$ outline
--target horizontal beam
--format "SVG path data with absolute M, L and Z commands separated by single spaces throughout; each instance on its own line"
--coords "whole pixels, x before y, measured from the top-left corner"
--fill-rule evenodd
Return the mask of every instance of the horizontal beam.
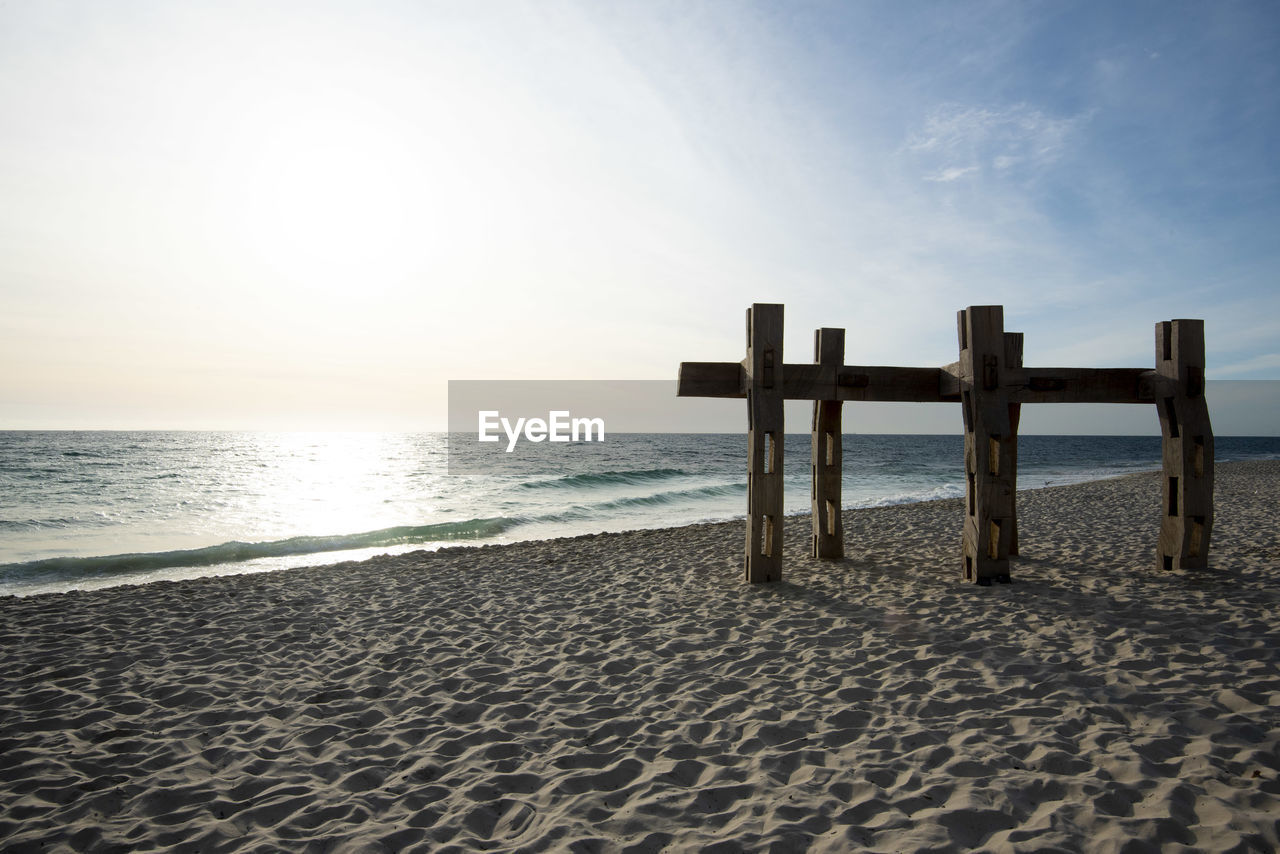
M 782 370 L 784 399 L 892 402 L 959 402 L 962 386 L 958 362 L 939 368 L 876 366 L 843 366 L 836 371 L 820 364 L 785 364 Z M 1149 369 L 1038 368 L 1008 368 L 1001 374 L 1001 387 L 1007 391 L 1010 403 L 1117 403 L 1148 404 L 1173 393 L 1170 381 Z M 680 366 L 677 395 L 687 397 L 745 398 L 749 376 L 741 363 L 713 362 L 683 362 Z
M 1008 369 L 1002 378 L 1001 386 L 1008 389 L 1011 402 L 1024 403 L 1101 403 L 1152 404 L 1162 392 L 1165 381 L 1153 370 L 1143 369 L 1036 368 L 1015 369 Z
M 938 368 L 897 367 L 893 366 L 846 366 L 840 369 L 836 400 L 844 401 L 907 402 L 942 402 L 949 399 L 943 394 L 943 371 Z
M 960 362 L 954 362 L 939 369 L 940 373 L 940 392 L 945 400 L 959 402 L 961 398 L 962 385 L 960 375 Z
M 797 400 L 883 401 L 947 401 L 940 388 L 940 369 L 934 368 L 868 366 L 844 366 L 837 370 L 819 364 L 802 363 L 783 365 L 783 398 Z M 747 373 L 742 364 L 722 362 L 683 362 L 680 366 L 677 390 L 678 396 L 745 398 L 748 381 Z
M 703 397 L 746 398 L 747 373 L 742 363 L 708 362 L 682 362 L 679 367 L 677 395 L 685 397 Z

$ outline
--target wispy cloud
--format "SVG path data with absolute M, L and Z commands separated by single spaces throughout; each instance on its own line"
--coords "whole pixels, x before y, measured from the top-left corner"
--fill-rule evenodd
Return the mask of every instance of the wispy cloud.
M 98 383 L 122 401 L 129 385 L 166 388 L 214 363 L 231 379 L 205 396 L 230 412 L 263 365 L 359 365 L 391 386 L 425 390 L 412 411 L 430 411 L 447 376 L 663 377 L 677 358 L 722 359 L 740 349 L 741 306 L 755 300 L 786 302 L 789 340 L 818 326 L 848 326 L 850 361 L 937 365 L 955 358 L 954 310 L 969 304 L 1005 303 L 1009 328 L 1027 332 L 1029 364 L 1149 365 L 1153 321 L 1170 317 L 1204 317 L 1211 376 L 1279 377 L 1276 272 L 1275 50 L 1265 14 L 1249 4 L 1207 6 L 1179 17 L 999 3 L 921 15 L 907 6 L 621 3 L 373 4 L 311 16 L 302 0 L 198 11 L 153 0 L 130 0 L 140 15 L 121 17 L 90 3 L 69 19 L 52 4 L 0 4 L 0 112 L 13 130 L 0 146 L 0 182 L 12 198 L 0 215 L 0 365 L 37 362 L 20 382 L 0 370 L 0 418 L 32 389 L 62 400 Z M 142 371 L 139 353 L 166 353 Z
M 1258 371 L 1270 371 L 1280 368 L 1280 353 L 1266 353 L 1221 367 L 1214 367 L 1211 372 L 1213 377 L 1232 376 L 1237 376 Z
M 965 176 L 978 171 L 980 167 L 975 165 L 961 167 L 952 167 L 944 169 L 936 173 L 924 176 L 924 180 L 929 181 L 943 183 L 948 183 L 956 181 Z
M 1065 117 L 1056 117 L 1023 103 L 995 109 L 954 104 L 949 104 L 935 109 L 926 116 L 918 129 L 910 133 L 903 147 L 924 168 L 923 180 L 949 182 L 988 168 L 1005 174 L 1016 168 L 1035 169 L 1051 165 L 1068 149 L 1072 138 L 1091 117 L 1088 113 Z

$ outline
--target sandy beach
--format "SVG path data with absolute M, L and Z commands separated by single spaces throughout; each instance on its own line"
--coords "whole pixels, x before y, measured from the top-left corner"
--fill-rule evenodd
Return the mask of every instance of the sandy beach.
M 1158 473 L 1019 493 L 1021 551 L 1010 586 L 972 587 L 959 581 L 960 499 L 845 512 L 846 559 L 821 562 L 808 557 L 808 518 L 786 520 L 786 581 L 752 587 L 739 581 L 744 522 L 395 556 L 323 568 L 0 601 L 0 848 L 7 851 L 518 851 L 917 851 L 921 850 L 1270 851 L 1280 846 L 1280 526 L 1280 462 L 1220 464 L 1210 571 L 1162 573 L 1153 566 L 1161 500 Z

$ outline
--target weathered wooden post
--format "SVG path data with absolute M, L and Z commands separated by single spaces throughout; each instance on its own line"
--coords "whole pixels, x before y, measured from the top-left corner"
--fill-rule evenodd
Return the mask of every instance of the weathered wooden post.
M 744 574 L 747 581 L 754 583 L 779 581 L 782 573 L 784 400 L 783 393 L 783 305 L 756 303 L 747 312 L 747 356 L 744 362 L 748 411 L 748 512 Z
M 1202 320 L 1180 319 L 1156 323 L 1156 373 L 1165 380 L 1156 402 L 1162 431 L 1163 507 L 1157 554 L 1158 569 L 1206 568 L 1213 520 L 1213 437 L 1204 391 L 1204 337 Z
M 1005 357 L 1002 306 L 972 306 L 958 313 L 960 348 L 959 373 L 965 436 L 965 452 L 967 509 L 962 539 L 964 579 L 981 584 L 1009 580 L 1009 551 L 1012 523 L 1014 484 L 1011 478 L 1010 403 L 1008 392 L 1002 385 Z
M 1016 505 L 1017 468 L 1018 454 L 1018 431 L 1020 419 L 1021 402 L 1010 402 L 1008 408 L 1010 431 L 1009 437 L 1010 479 L 1015 489 L 1010 498 L 1010 529 L 1009 556 L 1018 556 L 1018 529 Z M 1010 369 L 1019 369 L 1023 368 L 1024 334 L 1019 332 L 1005 332 L 1004 336 L 1005 352 L 1005 366 Z
M 841 511 L 842 483 L 842 402 L 835 398 L 839 372 L 844 361 L 844 328 L 823 328 L 815 331 L 815 362 L 821 366 L 820 386 L 829 386 L 830 399 L 814 400 L 811 430 L 812 450 L 811 467 L 812 555 L 819 558 L 840 558 L 844 555 Z

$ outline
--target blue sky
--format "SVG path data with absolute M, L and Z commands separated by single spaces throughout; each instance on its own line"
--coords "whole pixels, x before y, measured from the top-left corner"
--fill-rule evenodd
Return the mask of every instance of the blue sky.
M 1280 7 L 1273 3 L 416 3 L 48 3 L 0 6 L 0 427 L 442 428 L 448 379 L 673 379 L 679 361 L 740 359 L 744 308 L 752 302 L 785 302 L 789 360 L 808 359 L 815 326 L 845 326 L 849 363 L 939 365 L 955 360 L 955 310 L 970 304 L 1004 304 L 1008 329 L 1025 331 L 1027 365 L 1150 366 L 1156 320 L 1204 317 L 1210 380 L 1280 380 L 1280 103 Z

